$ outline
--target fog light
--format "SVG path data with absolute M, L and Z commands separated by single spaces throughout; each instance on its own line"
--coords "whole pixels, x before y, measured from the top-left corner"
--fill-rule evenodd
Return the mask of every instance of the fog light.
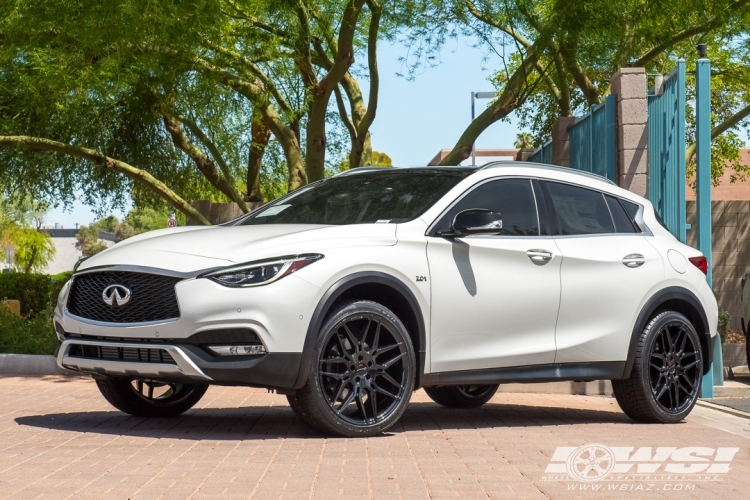
M 209 346 L 209 349 L 215 353 L 222 356 L 231 355 L 253 355 L 266 353 L 266 348 L 262 345 L 234 345 L 230 346 Z

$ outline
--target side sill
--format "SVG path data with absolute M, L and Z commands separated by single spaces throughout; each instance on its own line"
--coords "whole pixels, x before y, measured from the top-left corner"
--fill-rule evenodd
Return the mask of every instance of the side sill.
M 626 363 L 625 361 L 611 361 L 606 362 L 571 363 L 557 364 L 533 365 L 475 370 L 469 370 L 431 373 L 422 375 L 423 386 L 512 383 L 529 383 L 563 381 L 586 381 L 622 379 Z

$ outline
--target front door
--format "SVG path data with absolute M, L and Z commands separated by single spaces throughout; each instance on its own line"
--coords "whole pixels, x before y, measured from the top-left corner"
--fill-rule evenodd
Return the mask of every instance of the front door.
M 473 188 L 450 209 L 431 230 L 427 248 L 431 287 L 431 372 L 438 372 L 552 363 L 555 355 L 555 327 L 560 297 L 560 253 L 546 228 L 545 211 L 540 222 L 535 193 L 530 179 L 507 178 L 491 180 Z M 458 212 L 477 208 L 502 213 L 503 231 L 498 235 L 479 235 L 450 239 L 434 235 L 441 230 L 449 230 L 453 219 Z

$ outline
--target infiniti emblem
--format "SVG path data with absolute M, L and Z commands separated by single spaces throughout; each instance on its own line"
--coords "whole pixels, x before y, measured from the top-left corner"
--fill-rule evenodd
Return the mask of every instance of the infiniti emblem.
M 131 291 L 126 286 L 115 284 L 106 287 L 102 294 L 102 298 L 105 304 L 114 307 L 124 306 L 131 300 Z

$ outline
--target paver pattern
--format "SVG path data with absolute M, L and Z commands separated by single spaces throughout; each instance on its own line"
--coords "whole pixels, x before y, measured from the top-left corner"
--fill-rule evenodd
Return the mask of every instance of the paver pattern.
M 146 419 L 130 417 L 114 410 L 103 400 L 91 379 L 56 377 L 30 378 L 0 377 L 0 498 L 110 499 L 209 498 L 383 498 L 387 499 L 490 498 L 747 498 L 750 478 L 750 420 L 737 419 L 740 434 L 747 432 L 747 438 L 705 425 L 710 419 L 694 418 L 677 425 L 635 425 L 623 415 L 611 397 L 528 394 L 498 394 L 482 409 L 462 411 L 444 409 L 432 403 L 422 391 L 416 392 L 404 417 L 386 436 L 364 439 L 327 438 L 311 431 L 294 416 L 283 397 L 259 389 L 212 387 L 196 408 L 176 419 Z M 578 446 L 597 442 L 611 446 L 673 446 L 740 447 L 729 472 L 721 482 L 697 482 L 691 491 L 665 491 L 663 482 L 651 491 L 580 491 L 576 482 L 543 480 L 544 471 L 557 446 Z

